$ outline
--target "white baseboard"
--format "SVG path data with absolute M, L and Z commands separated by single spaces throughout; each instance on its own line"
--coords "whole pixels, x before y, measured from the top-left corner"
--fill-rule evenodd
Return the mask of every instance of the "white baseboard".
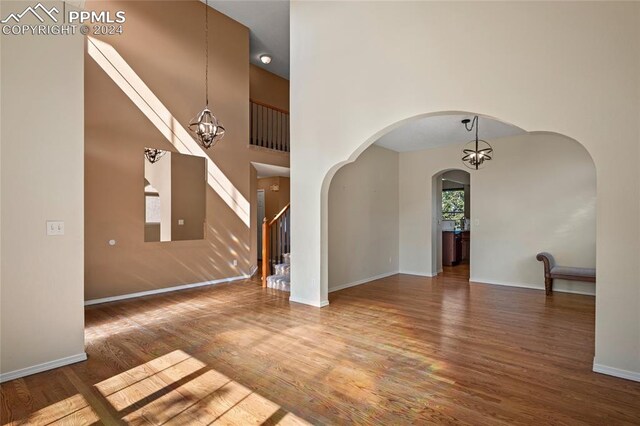
M 292 302 L 297 303 L 304 304 L 320 308 L 330 305 L 328 300 L 323 300 L 319 302 L 314 300 L 304 299 L 300 298 L 296 298 L 292 296 L 290 296 L 289 301 Z
M 352 282 L 332 287 L 328 290 L 329 293 L 348 288 L 371 282 L 379 279 L 386 278 L 390 276 L 396 275 L 400 272 L 396 271 L 386 273 L 371 277 Z
M 479 278 L 469 278 L 471 283 L 483 284 L 504 286 L 511 287 L 524 288 L 538 290 L 543 291 L 545 290 L 544 286 L 540 286 L 526 283 L 522 283 L 504 282 Z M 595 294 L 591 292 L 587 292 L 575 290 L 559 289 L 554 286 L 553 292 L 564 293 L 578 294 L 582 295 L 595 296 Z
M 411 271 L 401 271 L 403 270 L 399 271 L 400 274 L 413 275 L 418 276 L 427 277 L 431 278 L 437 276 L 437 272 L 436 274 L 432 273 L 428 273 Z
M 30 375 L 72 364 L 86 360 L 87 356 L 85 352 L 70 356 L 24 368 L 0 374 L 0 383 L 16 379 Z
M 247 276 L 250 278 L 254 276 L 257 272 L 258 271 L 258 267 L 259 266 L 256 265 L 252 266 L 250 274 Z
M 640 382 L 640 372 L 635 372 L 621 369 L 600 364 L 593 362 L 593 370 L 594 372 L 608 375 L 633 381 Z
M 234 277 L 208 281 L 182 285 L 157 289 L 133 293 L 90 300 L 85 301 L 83 305 L 87 306 L 134 298 L 182 290 L 231 282 L 251 278 L 252 275 L 243 275 Z

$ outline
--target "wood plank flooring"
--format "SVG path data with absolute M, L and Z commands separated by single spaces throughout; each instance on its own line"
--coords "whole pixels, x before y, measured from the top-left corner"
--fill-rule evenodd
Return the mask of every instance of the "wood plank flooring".
M 594 342 L 594 297 L 557 293 L 548 298 L 540 291 L 468 283 L 464 267 L 456 267 L 434 279 L 401 274 L 330 294 L 330 306 L 320 309 L 287 302 L 288 294 L 260 287 L 254 282 L 234 283 L 88 307 L 86 311 L 86 348 L 88 361 L 2 384 L 0 407 L 2 424 L 299 424 L 468 424 L 472 425 L 555 424 L 640 424 L 640 384 L 591 372 Z

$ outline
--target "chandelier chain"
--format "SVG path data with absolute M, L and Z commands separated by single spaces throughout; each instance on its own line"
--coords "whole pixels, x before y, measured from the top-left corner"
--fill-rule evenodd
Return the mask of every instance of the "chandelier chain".
M 205 104 L 208 108 L 208 76 L 209 54 L 209 39 L 208 34 L 209 30 L 208 19 L 208 13 L 209 9 L 208 4 L 208 0 L 205 0 L 205 6 L 206 10 L 205 11 Z

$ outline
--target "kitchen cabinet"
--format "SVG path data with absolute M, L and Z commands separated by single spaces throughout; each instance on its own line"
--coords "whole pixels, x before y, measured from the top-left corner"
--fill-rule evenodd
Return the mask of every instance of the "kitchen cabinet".
M 462 262 L 462 234 L 458 231 L 443 231 L 442 236 L 442 264 L 445 266 L 452 266 Z
M 462 261 L 468 261 L 470 258 L 470 231 L 463 231 L 461 234 L 461 245 L 462 257 Z

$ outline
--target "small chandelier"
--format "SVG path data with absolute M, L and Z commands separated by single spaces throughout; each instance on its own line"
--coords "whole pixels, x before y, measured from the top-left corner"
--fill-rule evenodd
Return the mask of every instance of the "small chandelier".
M 493 154 L 493 149 L 489 143 L 478 138 L 478 116 L 474 116 L 473 120 L 467 119 L 463 119 L 461 122 L 465 125 L 465 129 L 470 132 L 475 128 L 475 139 L 466 144 L 462 151 L 463 153 L 462 160 L 466 167 L 476 170 L 484 167 L 486 161 L 492 160 Z
M 220 124 L 209 108 L 208 97 L 208 74 L 209 52 L 208 23 L 208 15 L 209 9 L 208 4 L 208 0 L 206 0 L 205 5 L 206 10 L 205 13 L 205 108 L 190 121 L 189 128 L 195 136 L 197 140 L 205 149 L 209 149 L 218 141 L 223 138 L 225 131 L 224 127 Z
M 152 164 L 156 163 L 158 161 L 165 155 L 167 151 L 154 148 L 146 148 L 145 146 L 145 156 L 148 161 Z

